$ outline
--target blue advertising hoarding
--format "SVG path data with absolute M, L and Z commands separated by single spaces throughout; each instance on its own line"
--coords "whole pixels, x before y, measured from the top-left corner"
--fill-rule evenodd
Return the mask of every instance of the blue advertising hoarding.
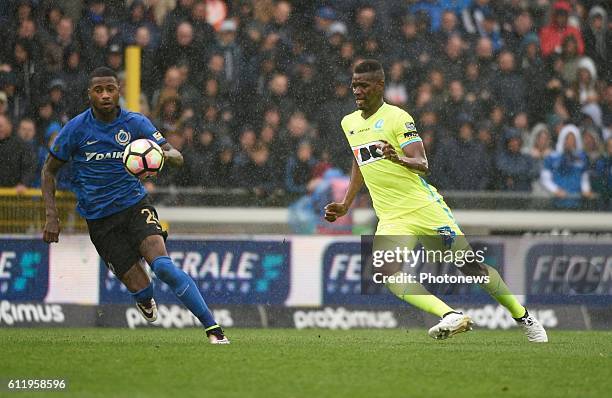
M 341 242 L 331 243 L 323 253 L 323 273 L 322 277 L 323 305 L 404 305 L 406 304 L 391 294 L 383 284 L 364 283 L 362 279 L 370 276 L 361 274 L 362 263 L 367 255 L 367 248 L 364 253 L 363 238 L 361 242 Z M 428 291 L 450 302 L 476 303 L 489 302 L 490 298 L 480 287 L 474 284 L 423 283 Z M 500 243 L 493 243 L 475 240 L 470 243 L 474 251 L 484 249 L 486 263 L 496 268 L 503 277 L 504 271 L 504 245 Z M 418 275 L 422 273 L 437 275 L 446 275 L 453 276 L 462 275 L 461 271 L 453 264 L 445 263 L 429 263 L 417 262 L 409 272 Z
M 596 304 L 612 304 L 612 245 L 604 243 L 574 243 L 556 242 L 536 244 L 530 248 L 525 258 L 526 278 L 526 290 L 528 303 L 552 303 L 575 304 L 581 303 Z
M 209 304 L 284 304 L 289 294 L 290 282 L 290 243 L 286 241 L 218 240 L 167 240 L 167 250 L 174 263 L 192 277 Z M 100 264 L 100 303 L 131 303 L 132 299 L 123 284 L 110 273 L 101 259 Z M 158 303 L 177 303 L 178 301 L 169 287 L 159 280 L 155 279 L 155 298 Z
M 47 294 L 49 286 L 49 246 L 40 239 L 0 239 L 0 300 L 17 301 L 43 301 Z

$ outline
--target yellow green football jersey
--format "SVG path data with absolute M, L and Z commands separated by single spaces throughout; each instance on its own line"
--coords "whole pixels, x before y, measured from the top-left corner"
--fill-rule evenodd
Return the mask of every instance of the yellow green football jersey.
M 413 118 L 406 112 L 398 107 L 385 103 L 368 119 L 363 119 L 360 109 L 344 117 L 341 123 L 342 127 L 372 198 L 374 208 L 380 222 L 405 218 L 417 210 L 429 205 L 433 202 L 440 202 L 442 198 L 435 188 L 429 184 L 421 177 L 407 168 L 385 159 L 376 151 L 377 147 L 384 140 L 393 146 L 401 157 L 402 148 L 413 143 L 422 141 L 418 135 Z

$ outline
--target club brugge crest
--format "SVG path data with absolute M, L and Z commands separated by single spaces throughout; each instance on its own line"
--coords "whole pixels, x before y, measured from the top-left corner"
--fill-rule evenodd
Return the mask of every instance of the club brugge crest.
M 123 146 L 125 146 L 130 142 L 131 138 L 131 134 L 122 129 L 120 129 L 115 135 L 116 142 Z

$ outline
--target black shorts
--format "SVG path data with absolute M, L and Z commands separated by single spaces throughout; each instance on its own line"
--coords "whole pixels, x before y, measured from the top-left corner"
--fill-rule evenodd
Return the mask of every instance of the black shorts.
M 141 260 L 142 256 L 139 249 L 141 242 L 147 237 L 153 235 L 161 235 L 166 239 L 167 233 L 163 231 L 156 211 L 146 196 L 144 199 L 131 207 L 105 218 L 87 220 L 89 234 L 92 242 L 109 269 L 120 279 L 134 264 Z

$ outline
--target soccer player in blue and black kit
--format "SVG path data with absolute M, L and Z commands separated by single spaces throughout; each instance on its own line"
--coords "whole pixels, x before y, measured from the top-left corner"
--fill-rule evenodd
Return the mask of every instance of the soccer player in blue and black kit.
M 157 318 L 157 309 L 153 296 L 153 286 L 142 259 L 148 263 L 158 278 L 170 286 L 177 297 L 201 322 L 211 344 L 225 344 L 229 342 L 207 306 L 194 281 L 184 272 L 174 265 L 166 250 L 165 243 L 166 234 L 159 223 L 156 210 L 151 204 L 140 180 L 127 173 L 122 162 L 122 154 L 126 146 L 133 140 L 144 138 L 157 142 L 163 150 L 166 164 L 180 167 L 183 163 L 182 154 L 172 147 L 146 117 L 141 114 L 127 111 L 119 107 L 119 84 L 116 74 L 109 68 L 102 67 L 94 70 L 90 76 L 88 91 L 91 107 L 68 122 L 60 132 L 52 146 L 42 171 L 42 189 L 46 212 L 43 240 L 48 243 L 57 242 L 60 231 L 58 214 L 55 201 L 56 177 L 59 169 L 67 162 L 72 162 L 72 180 L 78 202 L 77 210 L 86 219 L 91 240 L 110 270 L 121 280 L 131 293 L 140 312 L 147 321 L 152 322 Z

